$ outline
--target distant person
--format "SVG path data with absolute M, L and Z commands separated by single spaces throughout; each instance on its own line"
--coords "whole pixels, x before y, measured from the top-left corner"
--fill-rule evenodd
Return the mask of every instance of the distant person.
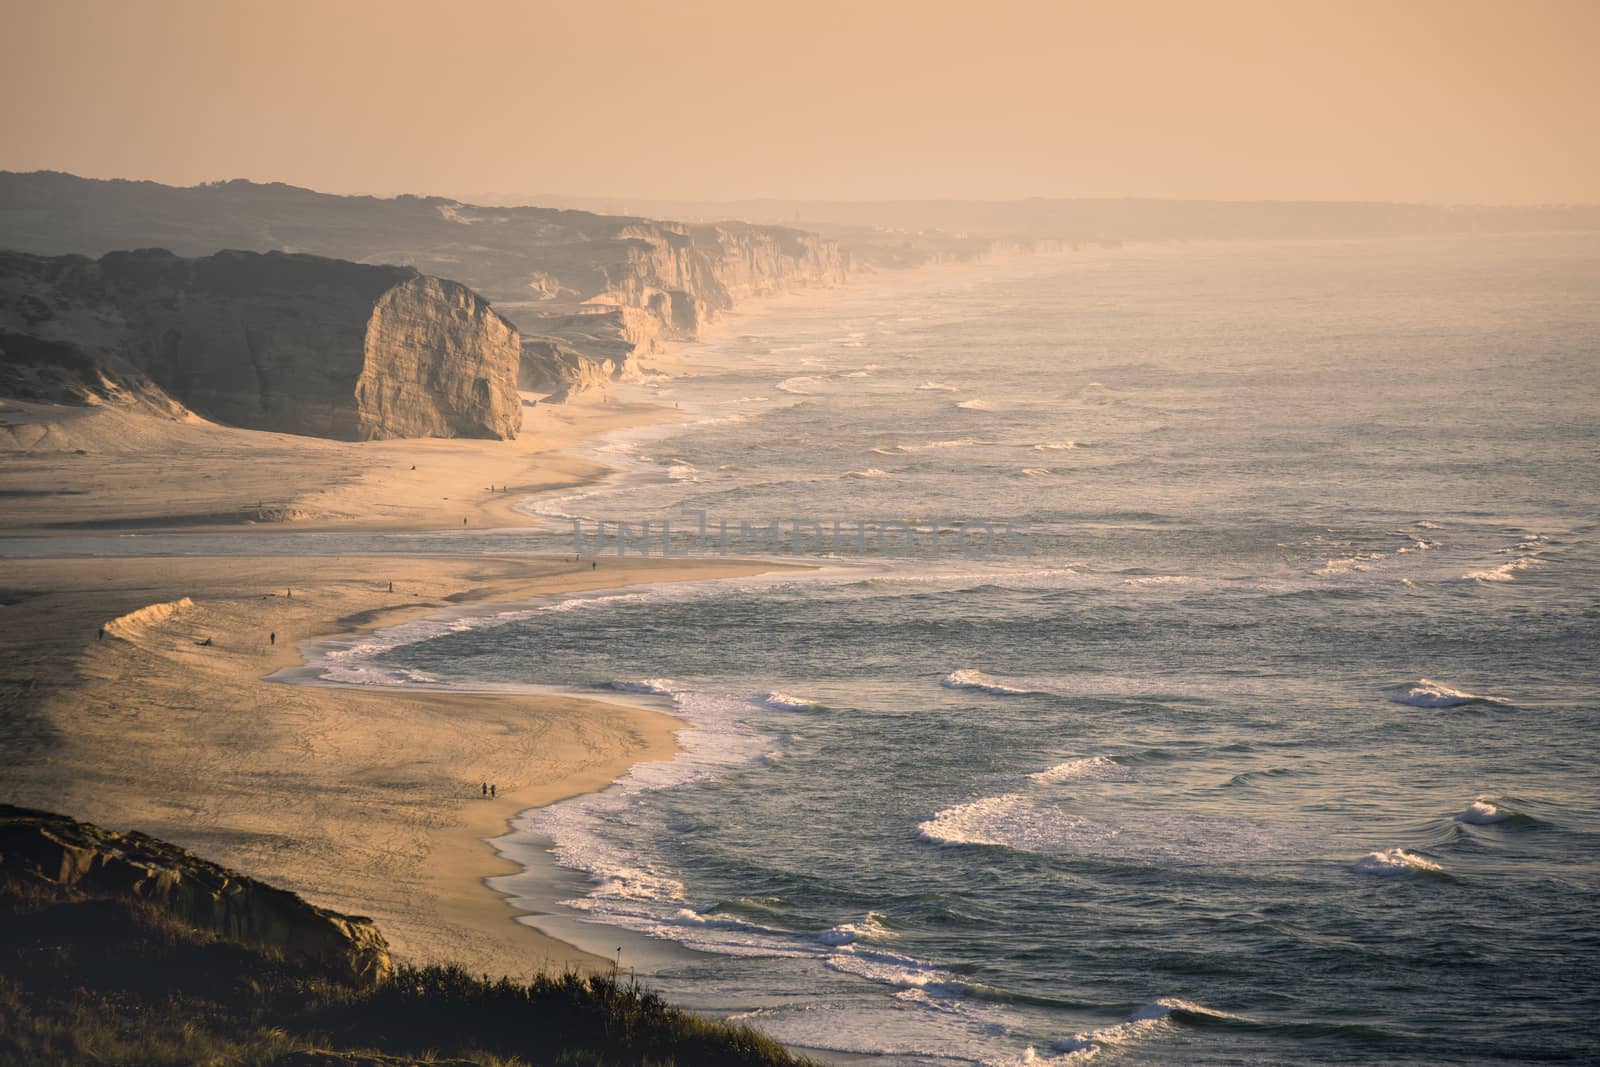
M 487 798 L 489 794 L 489 785 L 485 782 L 482 786 L 482 794 L 484 798 Z
M 391 580 L 388 584 L 388 592 L 393 594 L 394 590 L 394 584 Z
M 468 522 L 467 518 L 463 517 L 462 523 L 464 527 L 467 526 Z
M 202 647 L 209 647 L 213 645 L 213 641 L 211 637 L 208 636 L 207 638 L 201 641 L 197 641 L 195 645 Z
M 105 634 L 105 630 L 104 625 L 98 628 L 97 640 L 103 640 Z
M 489 789 L 489 794 L 491 799 L 494 799 L 496 796 L 496 787 L 494 784 L 490 784 Z
M 292 588 L 286 589 L 286 598 L 292 599 L 293 594 L 292 593 Z
M 269 645 L 275 646 L 276 636 L 275 631 L 269 633 Z
M 596 569 L 598 565 L 597 560 L 591 562 L 591 568 Z

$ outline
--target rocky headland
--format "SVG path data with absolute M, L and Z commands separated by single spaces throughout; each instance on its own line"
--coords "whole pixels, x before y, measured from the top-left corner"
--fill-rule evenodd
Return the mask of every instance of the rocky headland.
M 0 252 L 0 390 L 15 398 L 70 403 L 132 401 L 173 415 L 186 408 L 232 426 L 351 440 L 399 437 L 515 437 L 522 416 L 516 378 L 520 355 L 518 331 L 466 287 L 406 268 L 371 266 L 296 254 L 229 251 L 194 259 L 149 249 L 108 254 L 99 259 Z
M 836 242 L 792 227 L 725 222 L 690 225 L 654 219 L 532 207 L 482 207 L 440 197 L 346 197 L 283 185 L 232 181 L 181 189 L 149 182 L 91 180 L 54 172 L 0 173 L 0 247 L 41 254 L 101 255 L 118 249 L 162 247 L 184 256 L 209 256 L 223 249 L 309 253 L 362 263 L 410 267 L 426 275 L 453 279 L 485 297 L 521 331 L 520 380 L 524 388 L 562 395 L 630 375 L 666 341 L 691 339 L 742 298 L 844 282 L 852 261 Z

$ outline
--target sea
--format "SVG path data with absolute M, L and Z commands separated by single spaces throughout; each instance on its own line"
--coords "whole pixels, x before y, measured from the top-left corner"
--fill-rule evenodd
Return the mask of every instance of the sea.
M 782 298 L 737 315 L 684 354 L 688 370 L 626 387 L 675 410 L 678 422 L 619 432 L 585 446 L 615 472 L 594 486 L 521 501 L 538 529 L 384 542 L 419 550 L 757 557 L 807 565 L 748 578 L 641 586 L 471 610 L 323 647 L 314 665 L 326 681 L 452 688 L 562 687 L 665 708 L 689 724 L 674 760 L 637 765 L 607 790 L 523 814 L 498 846 L 526 868 L 493 884 L 533 913 L 524 920 L 600 954 L 674 1003 L 748 1023 L 818 1060 L 886 1065 L 1048 1064 L 1600 1063 L 1600 234 L 1554 234 L 1382 240 L 1127 245 L 865 275 L 841 290 Z

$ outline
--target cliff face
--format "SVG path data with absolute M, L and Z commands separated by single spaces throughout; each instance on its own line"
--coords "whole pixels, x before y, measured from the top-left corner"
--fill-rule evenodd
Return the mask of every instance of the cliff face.
M 385 939 L 369 918 L 346 916 L 311 904 L 294 894 L 233 872 L 170 844 L 138 833 L 115 833 L 59 815 L 0 804 L 0 875 L 7 881 L 68 890 L 82 897 L 135 899 L 155 907 L 179 921 L 232 940 L 279 950 L 287 957 L 319 967 L 347 981 L 368 985 L 383 980 L 394 970 Z
M 343 439 L 426 436 L 514 437 L 522 414 L 515 384 L 521 343 L 515 330 L 465 287 L 395 267 L 377 267 L 298 255 L 230 252 L 189 260 L 161 250 L 110 253 L 99 260 L 0 253 L 0 366 L 28 366 L 35 386 L 52 383 L 62 395 L 45 399 L 114 400 L 105 383 L 148 382 L 200 414 L 236 426 Z M 53 365 L 54 379 L 38 369 Z
M 514 439 L 522 417 L 517 378 L 521 356 L 519 333 L 471 291 L 454 282 L 417 275 L 391 288 L 378 300 L 365 326 L 363 366 L 354 391 L 359 426 L 381 428 L 381 434 L 368 433 L 364 436 L 488 436 Z
M 187 255 L 208 255 L 222 248 L 308 252 L 366 263 L 407 265 L 429 275 L 453 278 L 487 298 L 529 338 L 545 342 L 523 346 L 521 377 L 567 389 L 630 374 L 663 340 L 691 338 L 739 299 L 801 287 L 835 285 L 845 278 L 850 261 L 834 242 L 785 227 L 726 223 L 691 226 L 642 218 L 530 207 L 489 208 L 438 198 L 339 197 L 291 187 L 238 181 L 179 189 L 147 182 L 93 181 L 58 173 L 0 174 L 0 246 L 40 253 L 102 254 L 116 248 L 162 246 Z

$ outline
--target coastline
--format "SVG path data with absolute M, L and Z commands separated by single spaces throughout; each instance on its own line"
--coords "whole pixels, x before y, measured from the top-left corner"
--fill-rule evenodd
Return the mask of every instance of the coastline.
M 144 830 L 335 910 L 374 917 L 398 958 L 411 962 L 460 962 L 475 972 L 525 976 L 544 969 L 603 970 L 609 962 L 535 930 L 487 880 L 523 869 L 492 846 L 524 811 L 606 787 L 636 762 L 672 758 L 682 721 L 643 706 L 561 694 L 425 692 L 286 684 L 266 678 L 301 664 L 300 645 L 358 634 L 464 605 L 631 585 L 756 574 L 782 565 L 724 560 L 605 559 L 598 568 L 549 557 L 373 556 L 257 556 L 8 557 L 0 585 L 0 654 L 12 668 L 0 685 L 9 763 L 4 801 L 61 812 L 112 828 Z M 538 520 L 514 506 L 536 493 L 597 483 L 611 468 L 568 450 L 612 431 L 676 421 L 674 408 L 634 397 L 533 406 L 517 441 L 409 440 L 350 444 L 231 429 L 197 421 L 177 423 L 119 410 L 23 410 L 21 423 L 63 421 L 7 471 L 9 504 L 0 535 L 73 532 L 102 536 L 164 531 L 252 533 L 293 530 L 448 531 L 526 526 Z M 269 483 L 289 490 L 278 513 L 236 519 L 236 504 Z M 193 603 L 167 617 L 108 621 L 183 598 Z M 479 795 L 485 780 L 498 785 L 494 801 Z
M 604 559 L 598 569 L 552 557 L 254 554 L 236 556 L 2 556 L 0 652 L 16 668 L 0 681 L 1 740 L 16 755 L 4 799 L 120 829 L 141 829 L 337 910 L 374 917 L 402 961 L 464 963 L 471 971 L 518 976 L 549 969 L 608 970 L 612 962 L 540 931 L 491 880 L 526 870 L 492 843 L 513 833 L 518 814 L 609 786 L 637 762 L 672 759 L 682 721 L 639 704 L 554 693 L 482 693 L 281 683 L 268 677 L 302 664 L 300 646 L 364 633 L 462 606 L 641 584 L 747 576 L 785 568 L 782 563 L 707 559 Z M 618 472 L 587 448 L 611 433 L 694 421 L 693 413 L 627 382 L 559 405 L 530 404 L 517 440 L 413 439 L 350 443 L 234 429 L 196 419 L 170 420 L 119 408 L 65 409 L 7 402 L 9 445 L 37 429 L 34 446 L 13 451 L 0 537 L 73 534 L 95 538 L 169 532 L 226 534 L 248 547 L 251 535 L 292 532 L 451 532 L 514 529 L 541 521 L 525 504 L 547 493 L 596 485 Z M 652 356 L 640 371 L 688 382 L 707 368 L 698 346 L 769 310 L 829 301 L 832 287 L 754 297 L 710 326 L 699 341 Z M 188 597 L 193 607 L 100 642 L 96 629 L 117 616 Z M 479 795 L 486 780 L 499 786 L 494 801 Z

